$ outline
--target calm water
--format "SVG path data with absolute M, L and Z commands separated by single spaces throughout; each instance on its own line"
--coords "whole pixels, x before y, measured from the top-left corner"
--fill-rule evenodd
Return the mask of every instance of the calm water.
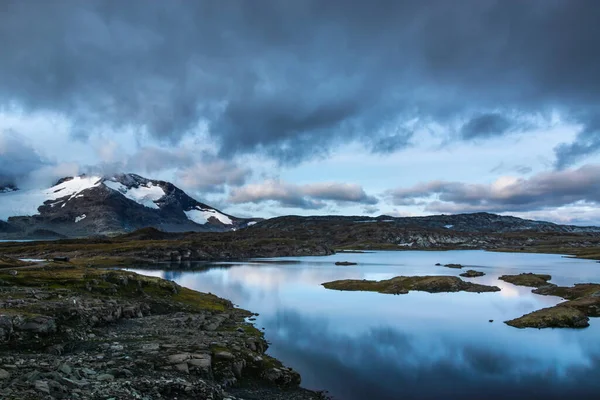
M 339 400 L 378 399 L 438 399 L 442 398 L 481 399 L 525 399 L 600 398 L 600 319 L 592 319 L 590 328 L 580 330 L 521 330 L 510 327 L 501 322 L 561 302 L 559 298 L 533 295 L 528 288 L 519 287 L 497 280 L 498 275 L 525 272 L 547 273 L 553 276 L 552 282 L 562 285 L 571 285 L 578 282 L 600 282 L 600 263 L 566 258 L 555 255 L 491 253 L 479 251 L 423 252 L 408 251 L 359 254 L 338 254 L 332 256 L 270 259 L 270 263 L 257 262 L 226 264 L 190 272 L 158 271 L 136 271 L 173 280 L 184 286 L 228 298 L 241 307 L 260 313 L 255 325 L 265 328 L 266 338 L 272 343 L 268 353 L 301 372 L 304 387 L 327 390 Z M 502 290 L 496 293 L 452 293 L 432 294 L 418 292 L 397 296 L 363 292 L 341 292 L 324 289 L 320 283 L 338 279 L 386 279 L 400 275 L 457 275 L 462 271 L 433 266 L 436 262 L 463 264 L 485 272 L 486 276 L 469 280 L 475 282 L 500 286 Z M 335 266 L 333 262 L 343 260 L 359 262 L 358 266 Z

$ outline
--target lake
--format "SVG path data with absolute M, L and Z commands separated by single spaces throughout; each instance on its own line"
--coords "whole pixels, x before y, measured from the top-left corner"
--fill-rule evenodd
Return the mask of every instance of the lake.
M 561 329 L 518 329 L 507 326 L 502 322 L 541 308 L 556 305 L 561 298 L 531 294 L 531 288 L 515 286 L 497 279 L 500 275 L 527 272 L 551 274 L 553 283 L 564 285 L 587 282 L 600 282 L 600 264 L 594 261 L 566 258 L 559 255 L 502 253 L 478 251 L 403 251 L 357 254 L 339 254 L 323 257 L 291 257 L 236 263 L 220 263 L 189 271 L 134 270 L 143 274 L 163 277 L 190 288 L 219 295 L 248 310 L 260 313 L 255 326 L 265 329 L 266 338 L 271 344 L 268 353 L 301 373 L 304 387 L 328 391 L 337 399 L 348 400 L 377 399 L 504 399 L 525 399 L 600 398 L 600 319 L 590 319 L 591 326 L 583 330 Z M 324 289 L 320 283 L 340 279 L 386 279 L 401 275 L 457 275 L 463 271 L 433 265 L 437 263 L 459 263 L 487 274 L 483 277 L 464 280 L 498 286 L 503 290 L 493 293 L 447 293 L 435 294 L 416 292 L 398 296 L 366 292 L 343 292 Z M 358 266 L 334 266 L 335 261 L 354 261 Z

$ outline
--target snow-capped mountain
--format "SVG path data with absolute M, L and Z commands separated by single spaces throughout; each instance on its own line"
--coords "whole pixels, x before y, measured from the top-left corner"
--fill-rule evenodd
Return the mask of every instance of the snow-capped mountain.
M 255 220 L 238 218 L 224 213 L 203 203 L 197 201 L 169 182 L 147 179 L 135 174 L 121 174 L 109 177 L 95 176 L 80 176 L 63 178 L 50 188 L 41 190 L 18 190 L 14 187 L 4 188 L 0 193 L 0 237 L 20 235 L 24 237 L 39 236 L 51 236 L 54 232 L 60 236 L 75 237 L 128 232 L 145 227 L 155 227 L 165 231 L 218 231 L 233 230 L 250 225 Z

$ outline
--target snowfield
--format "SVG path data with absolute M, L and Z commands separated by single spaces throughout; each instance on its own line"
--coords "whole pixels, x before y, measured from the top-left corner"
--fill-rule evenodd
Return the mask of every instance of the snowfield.
M 113 190 L 117 191 L 129 199 L 134 201 L 148 208 L 159 209 L 159 207 L 155 202 L 161 199 L 165 194 L 164 190 L 160 187 L 155 185 L 151 182 L 144 186 L 129 188 L 121 183 L 110 180 L 105 180 L 104 185 Z
M 197 208 L 189 211 L 185 211 L 186 216 L 192 221 L 198 224 L 202 225 L 208 223 L 208 219 L 211 217 L 214 217 L 224 224 L 229 225 L 233 224 L 232 220 L 227 216 L 215 210 L 207 209 L 202 209 L 199 207 L 195 207 Z
M 81 192 L 87 189 L 98 186 L 102 184 L 102 178 L 98 176 L 79 176 L 48 189 L 19 190 L 8 192 L 0 193 L 0 220 L 6 220 L 12 216 L 31 216 L 39 214 L 37 209 L 47 201 L 57 200 L 68 196 L 68 199 L 55 202 L 52 206 L 60 205 L 63 206 L 69 201 L 76 197 Z

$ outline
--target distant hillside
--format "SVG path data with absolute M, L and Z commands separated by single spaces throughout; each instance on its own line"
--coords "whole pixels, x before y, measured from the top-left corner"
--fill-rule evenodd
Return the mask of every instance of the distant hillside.
M 542 236 L 544 241 L 552 237 L 558 238 L 562 235 L 575 235 L 577 244 L 588 237 L 593 239 L 600 238 L 600 228 L 564 225 L 485 213 L 441 215 L 422 217 L 399 217 L 381 216 L 376 218 L 355 216 L 314 216 L 310 217 L 290 216 L 274 218 L 257 223 L 247 229 L 258 236 L 269 237 L 288 237 L 302 240 L 307 239 L 317 240 L 335 248 L 484 248 L 517 247 L 535 244 Z

